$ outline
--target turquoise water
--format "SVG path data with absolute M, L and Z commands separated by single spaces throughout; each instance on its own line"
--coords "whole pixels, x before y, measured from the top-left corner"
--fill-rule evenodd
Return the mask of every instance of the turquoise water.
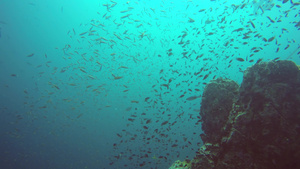
M 99 1 L 93 0 L 85 1 L 31 0 L 33 1 L 0 0 L 0 100 L 1 123 L 0 134 L 0 168 L 7 168 L 139 168 L 168 168 L 176 160 L 192 159 L 201 145 L 201 125 L 198 121 L 202 93 L 206 83 L 215 78 L 221 77 L 232 79 L 241 84 L 244 70 L 262 59 L 264 61 L 289 59 L 300 65 L 300 33 L 299 2 L 295 1 L 240 1 L 183 1 Z

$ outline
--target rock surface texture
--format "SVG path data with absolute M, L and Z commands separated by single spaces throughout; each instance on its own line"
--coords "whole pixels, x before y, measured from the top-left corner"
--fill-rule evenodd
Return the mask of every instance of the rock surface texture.
M 202 128 L 204 132 L 201 136 L 204 144 L 198 151 L 196 156 L 191 162 L 191 168 L 208 169 L 271 169 L 293 169 L 300 168 L 300 73 L 299 69 L 293 61 L 278 61 L 264 62 L 256 64 L 245 71 L 243 81 L 240 87 L 233 81 L 226 79 L 219 79 L 211 81 L 206 87 L 203 94 L 202 105 L 200 113 L 202 120 Z

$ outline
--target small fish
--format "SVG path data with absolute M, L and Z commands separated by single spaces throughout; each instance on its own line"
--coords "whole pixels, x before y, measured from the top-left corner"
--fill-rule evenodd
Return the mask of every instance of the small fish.
M 195 22 L 195 20 L 189 17 L 189 21 L 187 22 L 191 23 Z
M 39 107 L 39 109 L 43 109 L 48 107 L 46 106 L 43 106 Z
M 243 28 L 239 28 L 234 30 L 231 32 L 236 32 L 243 31 L 245 29 Z
M 236 60 L 243 62 L 245 60 L 242 58 L 236 58 Z
M 88 75 L 89 78 L 94 79 L 95 79 L 95 77 L 91 75 Z
M 82 113 L 78 115 L 77 118 L 77 119 L 81 117 L 82 117 L 83 113 Z
M 114 34 L 119 40 L 123 40 L 119 37 L 121 36 L 118 36 L 118 35 L 114 33 Z
M 289 48 L 290 47 L 289 43 L 284 49 L 285 50 Z
M 169 84 L 164 84 L 160 85 L 163 86 L 167 88 L 168 90 L 169 88 Z
M 54 87 L 59 90 L 60 89 L 57 85 L 53 84 L 53 88 Z
M 120 13 L 125 13 L 131 10 L 122 10 L 124 11 L 120 11 Z
M 270 38 L 269 37 L 268 42 L 274 41 L 273 40 L 275 39 L 275 36 L 274 36 Z
M 76 84 L 72 83 L 67 84 L 71 86 L 76 86 Z
M 245 36 L 241 39 L 246 39 L 250 38 L 250 36 Z
M 203 80 L 207 79 L 207 78 L 209 75 L 210 74 L 206 74 L 203 79 Z
M 114 76 L 114 80 L 117 80 L 123 78 L 122 76 Z
M 93 86 L 94 85 L 90 85 L 86 86 L 86 88 L 89 88 Z
M 255 26 L 253 22 L 251 21 L 249 21 L 252 27 L 255 28 Z
M 34 53 L 27 55 L 27 57 L 31 57 L 34 56 Z
M 80 71 L 84 72 L 82 73 L 88 73 L 86 71 L 81 68 L 80 67 Z
M 128 121 L 134 122 L 133 121 L 136 119 L 129 118 L 128 117 Z
M 269 19 L 271 23 L 275 23 L 274 19 L 273 21 L 269 16 L 266 17 Z
M 86 34 L 88 32 L 84 32 L 78 35 L 80 35 L 81 36 Z
M 263 41 L 265 42 L 269 41 L 265 38 L 263 38 Z
M 142 26 L 144 24 L 139 24 L 139 25 L 135 27 L 138 28 Z
M 263 59 L 258 59 L 256 63 L 257 64 L 261 62 L 262 60 Z
M 193 100 L 197 99 L 199 96 L 191 96 L 190 98 L 189 96 L 186 100 L 190 101 Z
M 128 17 L 133 14 L 128 14 L 126 15 L 121 17 L 121 19 L 123 19 Z
M 122 33 L 125 34 L 129 31 L 127 30 L 126 30 Z
M 168 121 L 163 121 L 165 122 L 161 123 L 161 126 L 165 125 L 169 122 Z

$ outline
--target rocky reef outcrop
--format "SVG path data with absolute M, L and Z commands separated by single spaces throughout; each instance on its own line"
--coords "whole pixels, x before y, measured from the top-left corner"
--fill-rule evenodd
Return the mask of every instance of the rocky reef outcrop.
M 201 135 L 204 144 L 198 151 L 196 156 L 191 162 L 191 168 L 200 169 L 236 169 L 240 168 L 247 169 L 280 169 L 284 168 L 291 169 L 300 168 L 300 71 L 294 62 L 283 60 L 279 61 L 274 61 L 258 63 L 244 71 L 243 81 L 240 87 L 234 81 L 220 78 L 209 83 L 204 90 L 200 115 L 202 118 L 202 129 L 205 133 Z

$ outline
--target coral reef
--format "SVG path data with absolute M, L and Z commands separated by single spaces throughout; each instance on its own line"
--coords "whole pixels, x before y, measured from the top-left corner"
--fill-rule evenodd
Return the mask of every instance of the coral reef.
M 182 162 L 180 160 L 176 160 L 178 161 L 174 161 L 176 162 L 174 163 L 173 164 L 169 169 L 190 169 L 191 165 L 191 162 L 190 161 L 186 161 L 186 160 Z
M 204 144 L 198 151 L 196 156 L 191 162 L 191 168 L 232 169 L 240 168 L 247 169 L 265 169 L 300 168 L 300 70 L 294 62 L 282 60 L 280 61 L 274 61 L 257 63 L 245 71 L 243 81 L 240 87 L 234 82 L 230 80 L 221 78 L 211 81 L 206 87 L 204 91 L 200 113 L 202 120 L 202 128 L 204 132 L 201 136 Z

